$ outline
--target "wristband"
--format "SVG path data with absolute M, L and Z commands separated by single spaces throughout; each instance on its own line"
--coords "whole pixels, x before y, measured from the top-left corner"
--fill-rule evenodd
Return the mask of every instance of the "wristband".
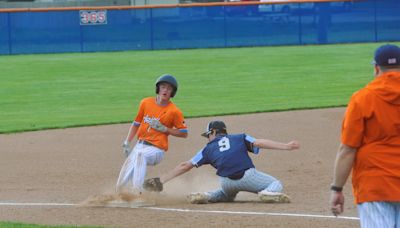
M 339 187 L 332 185 L 331 184 L 330 190 L 337 192 L 342 192 L 343 188 L 344 187 Z

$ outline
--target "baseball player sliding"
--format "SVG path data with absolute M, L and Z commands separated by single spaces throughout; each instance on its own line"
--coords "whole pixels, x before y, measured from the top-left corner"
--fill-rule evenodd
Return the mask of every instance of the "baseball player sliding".
M 213 202 L 229 202 L 234 200 L 239 191 L 258 193 L 260 200 L 267 203 L 289 203 L 290 199 L 286 194 L 282 193 L 283 187 L 280 181 L 269 175 L 256 170 L 254 165 L 248 153 L 251 152 L 255 154 L 259 153 L 260 148 L 268 149 L 291 150 L 300 148 L 298 141 L 292 141 L 288 143 L 281 143 L 266 139 L 256 139 L 246 134 L 227 134 L 226 126 L 224 122 L 220 121 L 212 121 L 207 126 L 207 131 L 201 135 L 209 139 L 207 145 L 188 161 L 181 163 L 172 170 L 159 178 L 155 178 L 147 179 L 144 184 L 144 188 L 151 191 L 162 191 L 163 184 L 176 177 L 189 171 L 194 167 L 199 167 L 206 164 L 210 164 L 217 170 L 217 174 L 220 178 L 221 188 L 215 191 L 200 193 L 193 193 L 188 196 L 190 203 L 196 204 Z
M 140 194 L 143 189 L 143 184 L 146 174 L 147 165 L 156 165 L 162 161 L 165 152 L 168 150 L 168 136 L 172 135 L 176 137 L 186 138 L 188 134 L 183 115 L 179 108 L 169 99 L 175 96 L 178 88 L 177 80 L 172 75 L 163 75 L 157 79 L 155 84 L 157 96 L 145 98 L 141 101 L 138 112 L 130 128 L 126 139 L 123 144 L 124 153 L 127 157 L 121 169 L 118 180 L 116 185 L 116 189 L 118 193 L 126 192 L 134 194 Z M 138 139 L 135 146 L 131 148 L 130 144 L 136 134 Z

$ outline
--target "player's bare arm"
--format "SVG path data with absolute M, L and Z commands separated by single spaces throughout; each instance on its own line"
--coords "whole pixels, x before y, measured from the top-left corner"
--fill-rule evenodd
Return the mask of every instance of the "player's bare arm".
M 267 139 L 256 139 L 254 143 L 253 144 L 254 146 L 265 149 L 271 149 L 288 150 L 299 149 L 300 147 L 300 145 L 298 141 L 291 141 L 287 143 L 282 143 Z
M 192 161 L 185 161 L 187 162 L 183 162 L 178 165 L 172 170 L 165 174 L 160 177 L 151 178 L 144 181 L 144 185 L 143 186 L 147 191 L 151 191 L 160 192 L 163 190 L 163 185 L 167 182 L 189 171 L 194 167 L 191 162 Z
M 138 130 L 138 126 L 136 126 L 133 124 L 132 124 L 129 129 L 128 134 L 125 140 L 122 145 L 125 156 L 128 156 L 130 154 L 131 148 L 130 142 L 132 141 Z
M 133 139 L 137 132 L 139 127 L 134 125 L 133 123 L 130 127 L 126 140 L 129 144 Z
M 354 161 L 357 149 L 357 148 L 350 147 L 344 144 L 340 144 L 335 162 L 334 175 L 334 179 L 332 184 L 335 186 L 342 187 L 344 186 L 351 171 Z
M 185 161 L 176 166 L 174 169 L 165 174 L 161 176 L 160 177 L 161 182 L 164 184 L 169 181 L 189 171 L 194 167 L 191 161 Z
M 334 179 L 332 184 L 332 188 L 336 190 L 331 191 L 331 195 L 330 204 L 332 213 L 336 216 L 344 212 L 344 196 L 341 189 L 345 184 L 350 174 L 353 164 L 357 150 L 357 148 L 350 147 L 344 144 L 340 144 L 335 162 L 334 171 Z

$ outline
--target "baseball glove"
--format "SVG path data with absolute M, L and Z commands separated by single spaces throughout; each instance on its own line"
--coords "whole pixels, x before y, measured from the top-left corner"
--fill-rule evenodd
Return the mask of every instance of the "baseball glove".
M 163 186 L 162 182 L 161 182 L 159 177 L 155 177 L 157 178 L 153 178 L 147 179 L 144 181 L 143 188 L 148 191 L 161 192 L 163 190 Z
M 162 124 L 159 120 L 155 119 L 153 119 L 149 124 L 150 127 L 158 131 L 166 133 L 165 132 L 167 131 L 167 127 Z

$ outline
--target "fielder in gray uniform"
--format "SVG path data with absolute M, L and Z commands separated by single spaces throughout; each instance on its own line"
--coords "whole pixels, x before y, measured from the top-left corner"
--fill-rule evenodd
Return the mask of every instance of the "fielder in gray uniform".
M 280 181 L 274 177 L 259 171 L 255 167 L 248 153 L 251 152 L 255 154 L 259 153 L 260 148 L 268 149 L 291 150 L 300 148 L 298 141 L 292 141 L 288 143 L 281 143 L 266 139 L 256 139 L 246 134 L 227 134 L 226 126 L 224 122 L 220 121 L 211 121 L 207 126 L 207 131 L 201 135 L 209 139 L 207 145 L 202 149 L 191 159 L 178 165 L 174 169 L 158 178 L 149 179 L 145 181 L 144 188 L 151 191 L 162 191 L 163 185 L 170 180 L 190 170 L 194 167 L 199 167 L 206 164 L 210 164 L 217 170 L 217 174 L 220 178 L 221 188 L 215 191 L 208 192 L 192 193 L 188 196 L 189 202 L 195 204 L 221 202 L 233 202 L 237 194 L 241 191 L 251 192 L 258 194 L 261 201 L 268 203 L 289 203 L 290 199 L 286 194 L 282 193 L 283 187 Z

